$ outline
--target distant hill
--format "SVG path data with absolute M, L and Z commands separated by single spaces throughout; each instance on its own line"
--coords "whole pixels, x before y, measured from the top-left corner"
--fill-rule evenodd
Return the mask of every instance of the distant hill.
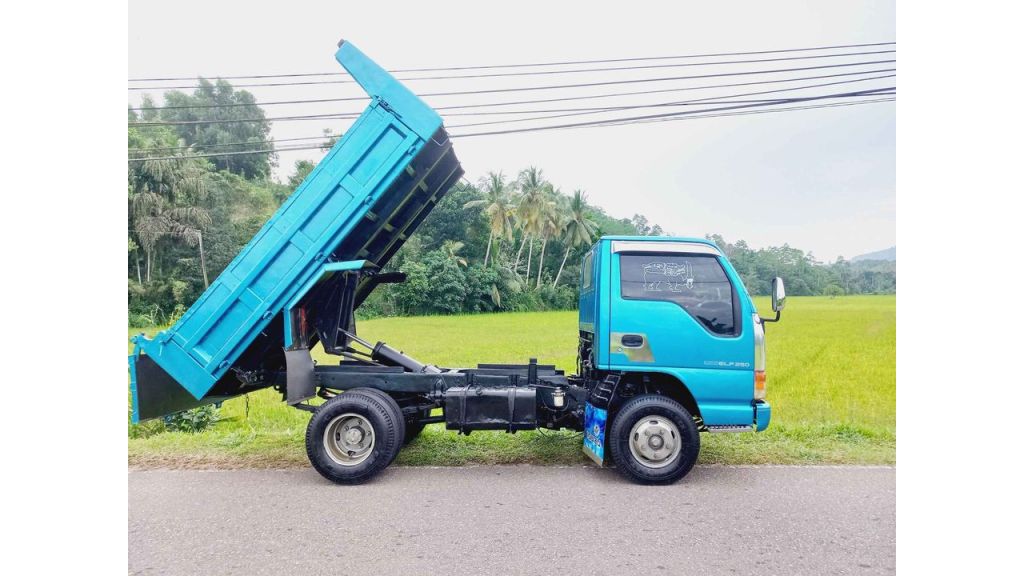
M 870 260 L 892 261 L 896 261 L 896 247 L 894 246 L 886 249 L 853 257 L 852 260 L 854 262 Z

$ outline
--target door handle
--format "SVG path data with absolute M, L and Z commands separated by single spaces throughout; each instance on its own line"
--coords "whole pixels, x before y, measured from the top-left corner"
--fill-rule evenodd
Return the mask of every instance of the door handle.
M 643 346 L 644 342 L 644 338 L 642 335 L 634 334 L 626 334 L 621 337 L 621 342 L 624 347 L 639 347 Z

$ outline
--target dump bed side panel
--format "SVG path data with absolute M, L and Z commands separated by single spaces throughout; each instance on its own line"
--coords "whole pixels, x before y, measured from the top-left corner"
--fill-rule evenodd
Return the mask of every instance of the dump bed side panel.
M 436 149 L 438 143 L 430 139 L 443 134 L 440 116 L 347 42 L 340 47 L 337 58 L 369 92 L 373 101 L 309 176 L 176 324 L 151 340 L 138 339 L 139 346 L 160 368 L 198 399 L 203 398 L 296 292 L 315 275 L 323 264 L 348 246 L 386 261 L 404 238 L 404 231 L 413 229 L 433 205 L 428 199 L 438 193 L 434 188 L 423 202 L 394 201 L 391 197 L 406 196 L 414 169 L 410 164 L 427 145 Z M 445 167 L 421 188 L 450 187 L 462 172 L 447 142 Z M 368 234 L 367 222 L 389 222 Z M 370 210 L 386 210 L 381 215 Z

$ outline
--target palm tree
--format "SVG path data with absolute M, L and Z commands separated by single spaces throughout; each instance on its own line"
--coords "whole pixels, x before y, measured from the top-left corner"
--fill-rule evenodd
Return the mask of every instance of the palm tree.
M 572 249 L 580 245 L 590 245 L 593 241 L 593 237 L 597 231 L 597 225 L 586 217 L 586 210 L 587 206 L 585 193 L 577 189 L 571 199 L 565 227 L 564 240 L 566 244 L 566 251 L 562 262 L 554 281 L 553 286 L 557 286 L 569 254 Z
M 543 237 L 542 248 L 540 255 L 536 287 L 538 289 L 541 287 L 544 258 L 546 250 L 546 244 L 550 237 L 558 234 L 564 226 L 564 222 L 561 199 L 564 198 L 558 190 L 553 191 L 554 200 L 548 202 L 542 206 L 541 221 L 541 233 Z
M 517 253 L 515 268 L 518 269 L 523 245 L 528 241 L 530 246 L 528 255 L 526 279 L 528 282 L 532 263 L 532 253 L 533 245 L 532 238 L 538 236 L 541 232 L 543 224 L 541 216 L 551 185 L 544 180 L 542 170 L 532 166 L 520 172 L 517 183 L 521 191 L 520 199 L 517 209 L 517 215 L 523 231 L 523 241 Z
M 468 265 L 466 258 L 462 257 L 459 253 L 464 246 L 463 242 L 449 240 L 445 240 L 441 246 L 441 250 L 445 256 L 447 262 L 452 263 L 458 266 L 466 267 Z
M 139 256 L 139 246 L 129 235 L 128 240 L 128 252 L 135 255 L 136 268 L 137 276 L 139 284 L 142 284 L 141 267 Z
M 512 218 L 515 210 L 512 204 L 511 197 L 512 186 L 507 182 L 503 173 L 489 172 L 486 177 L 480 179 L 480 185 L 486 194 L 486 198 L 470 201 L 463 206 L 467 209 L 483 206 L 489 220 L 490 230 L 484 262 L 484 268 L 488 263 L 494 238 L 499 238 L 499 249 L 501 240 L 507 235 L 511 236 L 514 230 Z
M 165 236 L 167 232 L 164 219 L 160 217 L 166 205 L 166 200 L 158 194 L 153 192 L 142 192 L 134 195 L 131 200 L 131 213 L 134 218 L 134 230 L 139 243 L 145 253 L 146 265 L 146 281 L 152 281 L 152 256 L 159 240 Z
M 171 219 L 170 236 L 174 238 L 183 240 L 190 247 L 198 247 L 202 272 L 204 281 L 204 288 L 209 288 L 209 283 L 204 251 L 202 230 L 212 224 L 212 220 L 206 210 L 197 207 L 173 208 L 169 214 Z
M 194 206 L 172 207 L 164 197 L 152 192 L 145 192 L 136 195 L 132 206 L 135 219 L 136 234 L 143 249 L 146 253 L 146 281 L 152 281 L 152 257 L 160 240 L 166 237 L 182 240 L 191 247 L 198 247 L 205 287 L 209 285 L 202 239 L 202 231 L 213 223 L 206 209 Z
M 193 161 L 182 158 L 176 159 L 148 160 L 131 169 L 129 178 L 134 181 L 134 191 L 129 192 L 130 214 L 133 220 L 135 235 L 146 256 L 146 281 L 152 281 L 153 256 L 159 241 L 166 237 L 184 240 L 191 248 L 198 245 L 204 282 L 208 288 L 208 277 L 202 240 L 202 231 L 213 223 L 208 212 L 196 204 L 206 193 L 203 170 Z

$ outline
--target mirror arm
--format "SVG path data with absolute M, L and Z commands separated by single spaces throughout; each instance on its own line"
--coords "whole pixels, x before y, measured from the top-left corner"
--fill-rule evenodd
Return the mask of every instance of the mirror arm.
M 775 322 L 779 322 L 781 315 L 781 311 L 775 311 L 775 318 L 773 319 L 761 318 L 762 323 Z

